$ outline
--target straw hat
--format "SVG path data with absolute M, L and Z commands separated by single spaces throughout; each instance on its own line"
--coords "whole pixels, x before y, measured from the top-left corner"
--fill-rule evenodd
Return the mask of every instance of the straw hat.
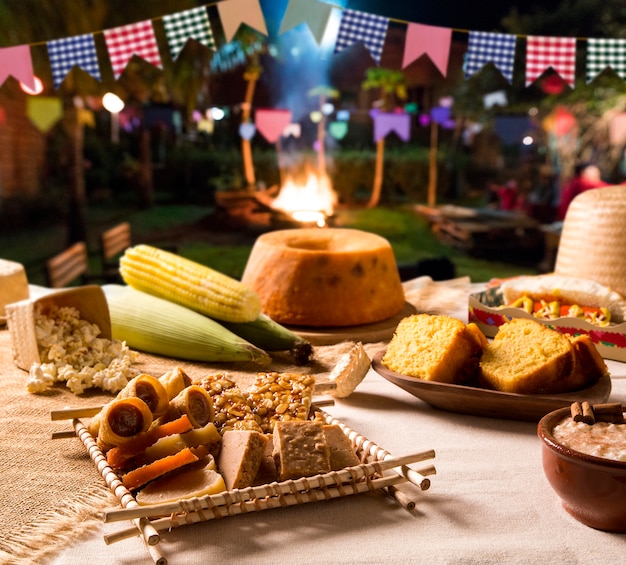
M 608 286 L 626 298 L 626 185 L 601 187 L 583 192 L 572 200 L 565 217 L 554 270 L 555 274 L 591 279 Z

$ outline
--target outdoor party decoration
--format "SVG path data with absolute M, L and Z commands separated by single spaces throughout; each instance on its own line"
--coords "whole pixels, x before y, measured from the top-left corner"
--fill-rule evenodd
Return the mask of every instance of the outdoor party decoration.
M 46 132 L 60 120 L 63 114 L 63 108 L 61 99 L 56 97 L 39 97 L 28 97 L 27 100 L 26 114 L 30 121 L 42 132 Z
M 328 4 L 306 0 L 289 0 L 281 25 L 279 33 L 282 34 L 304 23 L 308 26 L 317 43 L 321 44 L 324 35 L 334 8 Z
M 571 88 L 575 87 L 575 50 L 586 43 L 586 81 L 590 82 L 608 67 L 626 81 L 626 39 L 520 36 L 513 34 L 457 30 L 401 20 L 393 20 L 406 26 L 402 68 L 406 67 L 423 55 L 427 55 L 442 74 L 446 75 L 453 32 L 469 34 L 464 67 L 465 78 L 469 78 L 491 62 L 508 82 L 512 83 L 516 47 L 522 37 L 525 42 L 526 87 L 536 81 L 547 69 L 553 69 Z M 32 45 L 47 44 L 54 85 L 58 89 L 68 72 L 76 66 L 100 81 L 101 63 L 94 47 L 94 35 L 103 33 L 108 56 L 117 80 L 132 56 L 136 55 L 161 69 L 162 64 L 153 24 L 157 19 L 162 21 L 170 54 L 174 60 L 179 56 L 188 39 L 192 38 L 211 49 L 216 47 L 207 10 L 213 6 L 220 18 L 226 41 L 213 58 L 218 61 L 220 52 L 229 45 L 242 23 L 268 36 L 267 27 L 260 0 L 220 0 L 209 4 L 108 30 L 36 43 Z M 382 15 L 347 9 L 319 0 L 281 0 L 286 4 L 278 34 L 283 34 L 302 24 L 307 25 L 318 43 L 334 40 L 334 54 L 340 53 L 355 43 L 362 43 L 376 63 L 380 64 L 390 19 Z M 30 44 L 0 48 L 0 87 L 10 75 L 35 90 Z M 334 10 L 340 17 L 339 25 L 333 28 L 336 38 L 329 37 L 329 24 Z M 241 53 L 231 63 L 242 64 Z
M 467 79 L 479 71 L 488 63 L 492 63 L 501 73 L 510 84 L 513 78 L 514 59 L 516 40 L 516 36 L 508 34 L 473 31 L 469 32 L 468 50 L 466 54 L 465 73 Z
M 47 43 L 47 47 L 54 84 L 55 88 L 58 88 L 66 76 L 74 66 L 79 67 L 99 81 L 101 78 L 94 38 L 92 34 L 85 34 L 49 41 Z
M 246 122 L 239 125 L 239 136 L 246 140 L 251 140 L 254 136 L 256 132 L 256 126 L 252 123 Z
M 29 45 L 19 45 L 21 46 L 7 47 L 0 49 L 0 85 L 11 75 L 31 88 L 36 89 L 30 49 Z
M 292 115 L 291 111 L 284 109 L 257 109 L 255 113 L 255 124 L 258 131 L 268 142 L 273 143 L 277 142 L 282 135 L 285 129 L 291 122 Z
M 374 110 L 370 113 L 374 121 L 374 141 L 377 142 L 386 137 L 389 133 L 394 132 L 404 141 L 408 141 L 410 137 L 410 115 L 404 112 L 383 112 Z
M 526 87 L 532 83 L 551 67 L 557 73 L 572 87 L 574 87 L 575 75 L 576 38 L 553 37 L 539 36 L 528 36 L 527 41 L 526 74 Z
M 402 66 L 403 69 L 423 55 L 428 55 L 432 62 L 436 66 L 443 76 L 446 77 L 451 43 L 452 29 L 434 26 L 419 24 L 410 22 L 407 26 L 407 31 L 406 35 Z
M 262 10 L 258 0 L 228 0 L 217 3 L 217 6 L 227 42 L 231 41 L 241 25 L 245 24 L 265 35 L 269 34 L 268 33 Z
M 600 39 L 588 38 L 587 59 L 587 72 L 586 79 L 588 84 L 591 81 L 606 68 L 609 67 L 622 78 L 626 80 L 626 39 Z
M 340 140 L 344 138 L 347 134 L 348 130 L 348 123 L 345 121 L 334 121 L 329 124 L 329 132 L 331 136 L 335 139 Z
M 206 8 L 199 7 L 164 16 L 163 21 L 165 32 L 172 57 L 175 61 L 190 37 L 209 48 L 215 49 L 215 43 Z
M 389 19 L 384 17 L 353 10 L 344 10 L 342 14 L 338 33 L 335 46 L 335 54 L 340 52 L 356 43 L 362 42 L 369 52 L 376 63 L 379 64 L 388 27 Z
M 119 78 L 132 56 L 136 55 L 157 67 L 162 68 L 161 58 L 151 20 L 146 20 L 141 22 L 126 25 L 103 31 L 115 78 Z
M 494 91 L 483 96 L 483 105 L 485 109 L 490 109 L 498 105 L 504 108 L 508 103 L 508 98 L 504 90 Z

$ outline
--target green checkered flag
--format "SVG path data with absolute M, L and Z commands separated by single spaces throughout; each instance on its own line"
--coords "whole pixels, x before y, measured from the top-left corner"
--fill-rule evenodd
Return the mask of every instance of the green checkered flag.
M 587 56 L 587 83 L 591 82 L 600 73 L 607 67 L 612 68 L 621 78 L 626 80 L 626 39 L 593 39 L 588 39 Z
M 172 57 L 175 61 L 190 37 L 209 48 L 215 49 L 215 43 L 207 12 L 206 7 L 200 7 L 164 16 L 163 20 L 166 36 Z

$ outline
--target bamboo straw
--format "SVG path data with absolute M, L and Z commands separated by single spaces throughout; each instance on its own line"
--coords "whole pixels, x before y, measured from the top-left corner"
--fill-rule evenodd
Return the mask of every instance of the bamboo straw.
M 102 406 L 97 406 L 93 407 L 75 408 L 70 407 L 51 411 L 51 421 L 66 420 L 72 420 L 76 418 L 92 417 L 101 412 Z
M 410 512 L 415 509 L 417 503 L 414 492 L 409 492 L 409 486 L 415 486 L 409 481 L 396 485 L 393 485 L 387 488 L 388 495 L 393 498 L 406 510 Z M 427 467 L 417 470 L 418 473 L 423 476 L 427 476 L 436 474 L 436 470 L 434 466 L 431 465 Z
M 214 519 L 257 511 L 284 507 L 327 500 L 386 488 L 395 484 L 406 481 L 405 477 L 395 474 L 387 477 L 334 487 L 319 489 L 312 489 L 306 492 L 280 495 L 262 499 L 251 499 L 224 506 L 209 508 L 203 508 L 199 506 L 200 498 L 189 499 L 185 505 L 186 509 L 183 513 L 151 521 L 152 526 L 158 530 L 169 529 L 195 523 L 209 521 Z M 136 535 L 136 530 L 128 528 L 106 536 L 105 540 L 108 545 Z
M 262 485 L 197 497 L 194 500 L 201 510 L 225 506 L 245 501 L 289 494 L 295 492 L 305 491 L 335 486 L 346 486 L 367 478 L 374 474 L 382 475 L 383 472 L 406 463 L 412 463 L 428 459 L 432 452 L 421 452 L 416 454 L 408 455 L 402 457 L 368 463 L 364 463 L 337 471 Z M 103 519 L 105 523 L 144 517 L 160 516 L 185 511 L 188 500 L 183 499 L 173 502 L 169 502 L 147 506 L 136 506 L 124 508 L 115 508 L 103 511 Z M 400 477 L 405 481 L 406 477 Z
M 123 506 L 131 508 L 138 505 L 132 494 L 126 488 L 108 464 L 104 455 L 85 426 L 78 419 L 74 419 L 73 424 L 77 435 L 81 440 L 85 446 L 94 464 L 112 492 L 113 492 Z M 166 565 L 167 561 L 157 548 L 150 548 L 157 545 L 160 540 L 160 535 L 157 530 L 153 528 L 149 521 L 144 519 L 132 520 L 135 527 L 142 535 L 145 542 L 156 565 Z
M 357 447 L 361 450 L 371 455 L 378 460 L 393 458 L 392 454 L 353 430 L 343 423 L 324 411 L 320 409 L 319 412 L 324 418 L 327 424 L 334 424 L 339 425 Z M 393 470 L 402 475 L 409 481 L 414 484 L 423 491 L 430 487 L 430 480 L 406 465 L 403 465 Z M 432 455 L 428 458 L 434 458 L 436 452 L 432 451 Z

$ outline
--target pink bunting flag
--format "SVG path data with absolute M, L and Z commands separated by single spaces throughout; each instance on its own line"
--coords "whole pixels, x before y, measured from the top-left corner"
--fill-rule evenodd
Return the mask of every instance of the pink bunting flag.
M 257 109 L 255 113 L 255 124 L 258 131 L 268 142 L 273 143 L 277 142 L 280 138 L 284 131 L 291 122 L 292 116 L 291 111 L 282 109 Z
M 402 67 L 403 69 L 426 53 L 434 64 L 438 68 L 442 75 L 446 77 L 449 58 L 452 34 L 452 29 L 413 23 L 409 23 L 407 29 Z
M 29 45 L 22 45 L 18 46 L 8 47 L 0 49 L 0 86 L 11 75 L 31 89 L 35 90 L 36 86 L 30 49 Z
M 227 43 L 231 41 L 241 25 L 245 24 L 267 36 L 268 34 L 265 19 L 260 5 L 259 0 L 225 0 L 217 4 L 217 7 Z
M 526 87 L 532 83 L 551 67 L 566 82 L 574 89 L 575 81 L 576 38 L 536 36 L 528 36 L 527 41 L 526 72 Z
M 140 22 L 131 24 L 104 31 L 104 36 L 115 78 L 119 77 L 134 54 L 138 56 L 157 67 L 163 68 L 153 27 L 150 19 Z
M 375 111 L 370 113 L 374 120 L 374 141 L 377 142 L 386 137 L 389 133 L 394 132 L 404 141 L 409 141 L 410 135 L 410 115 L 404 112 L 393 113 L 385 112 Z

